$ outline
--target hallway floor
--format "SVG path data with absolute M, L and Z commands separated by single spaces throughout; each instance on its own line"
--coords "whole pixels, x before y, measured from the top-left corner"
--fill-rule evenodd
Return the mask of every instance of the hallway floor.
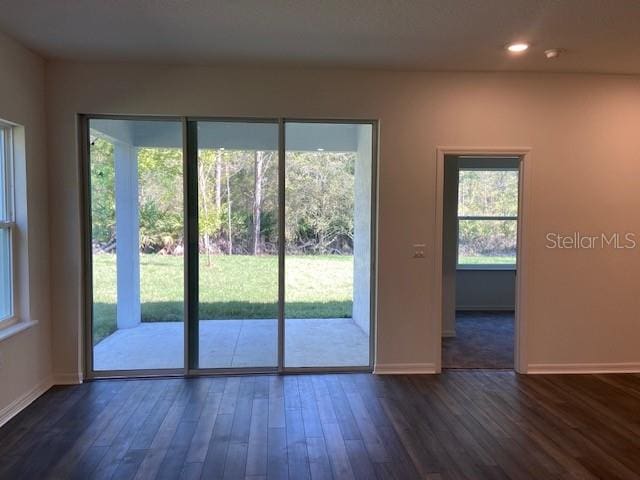
M 442 338 L 442 368 L 477 368 L 510 369 L 514 368 L 514 312 L 456 312 L 456 336 Z

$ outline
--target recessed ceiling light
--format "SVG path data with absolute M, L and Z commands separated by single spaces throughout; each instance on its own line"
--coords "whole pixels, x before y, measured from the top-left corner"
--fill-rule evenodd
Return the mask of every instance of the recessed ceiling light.
M 510 44 L 506 47 L 509 52 L 514 53 L 520 53 L 524 52 L 529 48 L 529 44 L 521 42 L 517 42 L 519 43 L 514 43 Z

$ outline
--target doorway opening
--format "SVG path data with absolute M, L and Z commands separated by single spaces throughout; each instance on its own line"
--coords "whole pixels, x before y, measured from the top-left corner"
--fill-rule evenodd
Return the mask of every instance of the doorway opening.
M 516 368 L 516 315 L 518 274 L 521 168 L 523 155 L 443 154 L 442 234 L 442 368 L 467 368 L 512 369 Z

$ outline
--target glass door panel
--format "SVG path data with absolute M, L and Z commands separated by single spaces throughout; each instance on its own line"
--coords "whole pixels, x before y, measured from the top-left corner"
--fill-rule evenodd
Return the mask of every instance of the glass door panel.
M 285 368 L 315 367 L 320 368 L 343 367 L 367 367 L 370 363 L 371 243 L 373 128 L 371 124 L 354 124 L 287 122 L 285 126 L 285 337 Z
M 178 369 L 184 366 L 184 267 L 183 160 L 182 123 L 178 121 L 159 121 L 104 119 L 90 119 L 89 124 L 89 163 L 92 284 L 92 337 L 93 371 Z
M 239 368 L 278 367 L 278 123 L 247 122 L 198 121 L 197 126 L 198 149 L 197 158 L 199 280 L 198 327 L 198 368 Z

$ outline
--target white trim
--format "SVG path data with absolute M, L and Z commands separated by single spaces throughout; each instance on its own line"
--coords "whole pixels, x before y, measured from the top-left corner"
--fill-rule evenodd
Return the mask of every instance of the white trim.
M 527 296 L 522 294 L 525 290 L 526 267 L 531 261 L 530 255 L 526 248 L 525 220 L 530 203 L 528 199 L 530 192 L 530 179 L 531 147 L 464 147 L 438 146 L 436 150 L 436 162 L 435 217 L 434 260 L 433 305 L 432 316 L 434 320 L 432 334 L 432 347 L 435 357 L 435 372 L 440 372 L 442 368 L 442 331 L 443 255 L 443 246 L 442 237 L 443 233 L 444 185 L 444 163 L 446 155 L 476 155 L 480 157 L 509 155 L 520 158 L 519 193 L 517 246 L 516 281 L 515 349 L 515 372 L 526 373 L 527 362 L 526 341 L 526 324 L 525 317 L 527 309 L 523 306 Z
M 52 387 L 53 383 L 51 377 L 48 377 L 32 389 L 15 400 L 12 403 L 0 410 L 0 428 L 4 425 Z
M 13 323 L 6 327 L 0 329 L 0 342 L 9 338 L 19 333 L 37 325 L 38 325 L 38 321 L 32 321 L 20 321 Z
M 515 312 L 515 305 L 494 305 L 464 305 L 462 306 L 456 305 L 456 311 L 466 312 L 469 311 L 477 311 L 490 312 L 494 311 L 505 312 Z
M 0 332 L 4 329 L 8 328 L 8 327 L 18 323 L 19 319 L 14 315 L 9 315 L 11 316 L 3 317 L 0 321 Z
M 478 215 L 458 215 L 457 217 L 458 221 L 517 221 L 519 217 L 515 216 L 490 216 L 486 215 L 482 216 Z
M 623 362 L 621 363 L 581 363 L 551 364 L 545 363 L 531 364 L 527 366 L 526 373 L 533 374 L 590 374 L 613 373 L 640 373 L 640 363 L 636 362 Z
M 516 272 L 516 264 L 457 264 L 456 269 L 458 271 L 507 271 Z
M 373 373 L 381 375 L 384 374 L 433 374 L 438 373 L 436 370 L 436 364 L 432 363 L 398 363 L 396 364 L 380 364 L 376 365 Z
M 8 231 L 8 238 L 9 246 L 8 257 L 9 283 L 8 287 L 9 313 L 9 317 L 16 317 L 17 305 L 17 287 L 18 279 L 16 263 L 16 227 L 15 220 L 16 216 L 15 209 L 15 164 L 13 143 L 14 141 L 14 126 L 10 124 L 0 121 L 0 130 L 2 134 L 2 144 L 3 150 L 0 154 L 0 169 L 2 169 L 0 193 L 3 197 L 2 202 L 7 213 L 1 213 L 0 220 L 0 228 Z M 8 337 L 6 336 L 0 336 L 0 340 Z
M 4 149 L 0 154 L 4 161 L 0 163 L 0 168 L 4 168 L 4 173 L 3 178 L 5 183 L 4 187 L 6 187 L 5 196 L 4 200 L 8 215 L 4 220 L 8 219 L 9 223 L 13 223 L 15 219 L 15 170 L 14 145 L 14 129 L 17 125 L 6 123 L 0 119 L 0 128 L 5 134 L 3 143 Z
M 53 385 L 75 385 L 83 383 L 83 376 L 79 373 L 62 373 L 58 374 L 53 374 Z

